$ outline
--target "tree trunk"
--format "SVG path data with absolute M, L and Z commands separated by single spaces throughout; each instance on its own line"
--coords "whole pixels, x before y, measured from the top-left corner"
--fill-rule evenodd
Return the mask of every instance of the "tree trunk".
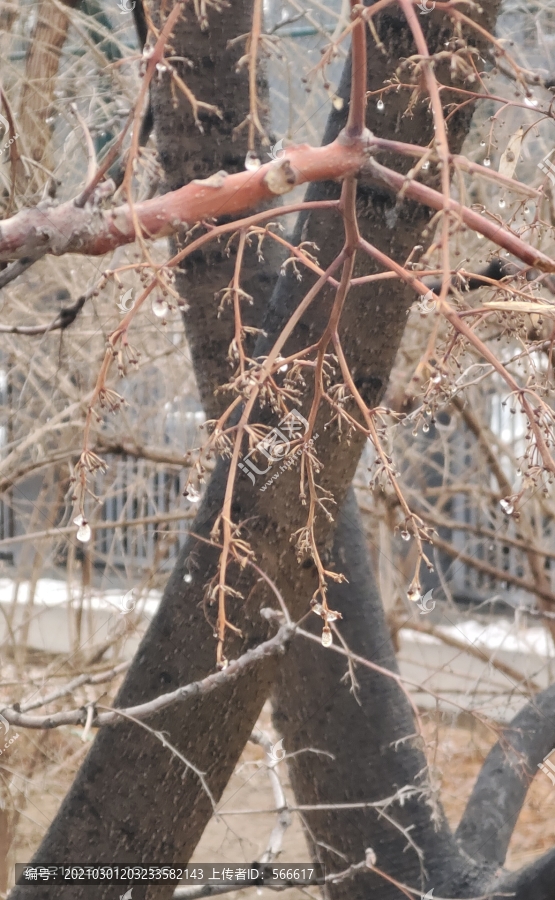
M 379 868 L 406 884 L 424 890 L 433 885 L 440 896 L 451 896 L 439 888 L 447 874 L 462 870 L 462 862 L 438 802 L 432 803 L 427 791 L 426 760 L 416 737 L 415 724 L 409 702 L 396 681 L 359 665 L 354 672 L 359 686 L 353 695 L 344 657 L 326 652 L 323 648 L 298 636 L 293 642 L 280 669 L 274 693 L 275 723 L 284 739 L 286 753 L 299 753 L 288 760 L 294 794 L 299 804 L 363 803 L 381 801 L 407 786 L 415 788 L 415 796 L 388 804 L 383 818 L 378 809 L 313 812 L 303 814 L 314 857 L 326 865 L 326 871 L 339 871 L 364 859 L 366 847 L 374 850 Z M 330 605 L 344 614 L 341 631 L 351 651 L 397 674 L 397 664 L 380 599 L 369 567 L 366 538 L 352 487 L 341 511 L 335 537 L 333 557 L 336 570 L 347 574 L 349 584 L 334 584 L 330 589 Z M 328 888 L 329 897 L 346 896 L 353 898 L 399 898 L 399 890 L 379 876 L 368 872 Z M 425 879 L 414 845 L 409 847 L 407 828 L 413 841 L 421 850 L 429 878 Z M 326 753 L 297 752 L 308 746 Z
M 70 21 L 69 15 L 57 4 L 49 0 L 40 0 L 37 11 L 37 18 L 26 59 L 25 78 L 20 100 L 17 124 L 25 138 L 25 150 L 28 157 L 50 171 L 53 166 L 50 143 L 50 126 L 46 123 L 51 111 L 61 52 L 66 39 Z M 34 189 L 41 188 L 46 177 L 44 170 L 35 166 L 31 166 L 30 179 Z M 80 0 L 63 0 L 63 5 L 74 9 Z
M 426 764 L 423 752 L 407 742 L 395 747 L 394 742 L 415 732 L 415 725 L 405 697 L 394 681 L 365 669 L 356 671 L 360 683 L 359 706 L 343 680 L 346 662 L 297 637 L 289 648 L 286 663 L 280 666 L 273 696 L 276 726 L 283 736 L 287 753 L 311 746 L 333 754 L 333 763 L 328 756 L 301 753 L 287 759 L 297 803 L 305 804 L 379 801 L 406 784 L 426 785 Z M 378 866 L 401 881 L 451 897 L 453 890 L 466 890 L 471 894 L 484 877 L 480 867 L 462 859 L 436 802 L 437 833 L 434 824 L 434 811 L 424 795 L 390 808 L 388 813 L 405 828 L 413 824 L 412 838 L 423 853 L 428 877 L 423 879 L 420 859 L 403 834 L 373 810 L 306 814 L 307 835 L 315 857 L 334 870 L 363 860 L 368 845 L 377 853 Z M 345 573 L 349 584 L 330 586 L 330 605 L 345 615 L 339 629 L 352 652 L 394 671 L 398 671 L 383 610 L 370 569 L 368 551 L 354 495 L 350 494 L 342 509 L 335 536 L 333 558 L 337 570 Z M 396 259 L 406 258 L 420 234 L 428 215 L 409 206 L 394 207 L 376 190 L 365 186 L 358 192 L 364 196 L 365 213 L 360 219 L 361 234 Z M 434 136 L 431 119 L 419 105 L 413 118 L 403 117 L 404 99 L 389 95 L 385 98 L 387 118 L 371 105 L 367 114 L 367 126 L 381 136 L 424 145 Z M 388 56 L 379 55 L 370 47 L 369 90 L 378 90 L 392 71 L 394 59 L 413 53 L 403 19 L 386 12 L 379 20 L 378 31 Z M 327 888 L 329 895 L 336 900 L 378 897 L 382 900 L 400 896 L 399 890 L 382 878 L 368 873 Z M 466 106 L 465 115 L 450 123 L 451 151 L 459 152 L 470 122 L 470 108 Z M 442 47 L 447 35 L 430 22 L 432 33 L 427 35 L 431 52 Z M 389 308 L 403 304 L 398 284 L 387 287 Z M 485 4 L 488 28 L 493 26 L 500 4 Z M 325 140 L 333 140 L 337 123 L 331 118 Z M 348 72 L 339 95 L 347 96 Z M 387 382 L 376 391 L 379 403 Z
M 298 803 L 330 803 L 337 799 L 379 800 L 408 783 L 424 784 L 425 758 L 421 751 L 403 746 L 385 751 L 391 742 L 414 732 L 414 723 L 402 693 L 394 682 L 365 670 L 363 681 L 371 683 L 368 690 L 362 689 L 362 710 L 339 681 L 344 672 L 344 662 L 299 639 L 289 653 L 288 663 L 281 667 L 274 697 L 277 727 L 286 735 L 286 747 L 324 746 L 336 756 L 333 766 L 326 757 L 301 754 L 288 760 Z M 353 496 L 339 518 L 334 555 L 335 567 L 346 574 L 350 587 L 331 587 L 331 605 L 342 610 L 350 597 L 341 629 L 350 647 L 376 662 L 383 651 L 385 667 L 396 667 L 380 604 L 367 562 L 367 548 L 357 529 L 358 514 Z M 186 318 L 187 330 L 203 405 L 211 416 L 220 415 L 227 402 L 222 394 L 214 395 L 214 388 L 226 381 L 225 355 L 232 331 L 231 323 L 217 322 L 213 290 L 226 282 L 221 268 L 216 273 L 220 278 L 212 284 L 214 260 L 199 252 L 180 281 L 181 294 L 191 302 Z M 377 850 L 380 861 L 384 847 L 385 869 L 400 878 L 399 859 L 407 882 L 420 884 L 421 866 L 415 851 L 403 852 L 408 843 L 401 832 L 373 811 L 341 812 L 339 828 L 336 813 L 308 816 L 315 857 L 334 868 L 341 867 L 342 854 L 350 862 L 360 861 L 369 842 Z M 443 821 L 440 838 L 435 830 L 430 807 L 422 796 L 405 805 L 400 813 L 404 828 L 413 823 L 417 844 L 425 850 L 427 867 L 437 887 L 439 883 L 438 869 L 445 873 L 445 857 L 458 855 Z M 417 122 L 400 121 L 401 104 L 386 120 L 376 108 L 369 109 L 368 127 L 395 139 L 414 140 L 413 130 L 424 130 L 425 140 L 431 137 L 430 121 L 423 109 L 417 110 Z M 397 889 L 376 876 L 365 876 L 339 884 L 330 889 L 331 896 L 376 891 L 382 897 L 399 895 Z M 216 141 L 214 131 L 226 127 L 215 122 L 207 140 L 197 136 L 197 160 L 208 159 L 213 171 L 223 166 L 223 156 L 214 157 L 213 146 L 225 147 L 220 134 Z M 372 52 L 369 88 L 379 88 L 395 64 L 391 54 L 376 57 Z M 366 216 L 362 224 L 363 234 L 376 243 L 376 235 L 385 232 L 385 247 L 389 246 L 391 226 L 384 215 L 383 200 L 380 218 Z M 192 176 L 191 160 L 171 157 L 172 188 Z M 323 695 L 332 711 L 331 719 L 307 716 L 307 710 L 319 706 Z M 344 123 L 345 113 L 332 116 L 325 140 L 332 141 Z M 218 95 L 217 75 L 212 75 L 209 93 L 204 79 L 202 97 L 214 103 Z M 258 311 L 268 289 L 262 281 L 248 291 L 256 297 Z M 382 17 L 380 32 L 386 44 L 393 30 L 391 21 Z M 236 102 L 247 104 L 245 90 L 234 84 Z M 318 842 L 337 848 L 337 855 L 318 851 Z M 348 100 L 349 78 L 348 70 L 339 94 Z M 407 256 L 415 236 L 411 230 L 404 251 Z M 461 142 L 468 122 L 460 123 L 459 138 Z M 226 263 L 231 277 L 234 258 Z M 412 771 L 412 778 L 403 780 L 404 771 Z M 324 267 L 332 259 L 326 249 Z M 328 247 L 330 235 L 326 235 L 322 246 Z M 355 545 L 360 558 L 348 550 Z M 254 279 L 260 276 L 260 268 L 254 269 Z M 435 35 L 438 44 L 445 35 Z M 356 753 L 353 746 L 367 749 Z M 367 764 L 378 759 L 379 766 Z M 353 741 L 343 740 L 348 733 Z
M 490 751 L 483 765 L 456 833 L 458 840 L 466 852 L 476 858 L 484 858 L 498 866 L 503 865 L 511 837 L 531 782 L 538 773 L 538 767 L 553 750 L 555 743 L 555 721 L 553 715 L 555 696 L 555 685 L 552 685 L 537 696 L 518 713 L 503 731 L 503 736 Z

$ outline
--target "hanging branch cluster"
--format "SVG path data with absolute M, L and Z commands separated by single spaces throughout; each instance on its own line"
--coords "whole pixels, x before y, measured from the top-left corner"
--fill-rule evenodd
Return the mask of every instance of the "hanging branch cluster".
M 417 542 L 417 565 L 407 593 L 410 600 L 421 600 L 420 565 L 433 568 L 425 546 L 433 541 L 433 528 L 413 512 L 405 498 L 387 442 L 388 409 L 368 409 L 356 385 L 341 344 L 340 323 L 352 288 L 389 278 L 403 282 L 431 305 L 438 320 L 427 355 L 429 377 L 416 427 L 460 390 L 455 381 L 467 353 L 477 357 L 503 380 L 513 400 L 528 418 L 523 488 L 505 500 L 507 513 L 514 513 L 523 493 L 555 475 L 553 413 L 542 394 L 540 379 L 522 384 L 486 341 L 491 322 L 519 323 L 530 314 L 553 319 L 555 306 L 534 296 L 534 283 L 555 270 L 555 261 L 535 245 L 537 233 L 552 226 L 539 218 L 545 193 L 514 180 L 514 167 L 494 173 L 487 156 L 482 166 L 450 152 L 441 92 L 458 91 L 460 104 L 485 96 L 507 104 L 484 91 L 476 55 L 464 40 L 463 28 L 478 31 L 508 67 L 518 87 L 530 102 L 532 76 L 513 61 L 505 49 L 450 0 L 435 5 L 453 24 L 453 37 L 439 54 L 430 55 L 413 0 L 382 0 L 367 9 L 351 2 L 351 23 L 321 61 L 322 72 L 339 42 L 352 37 L 352 79 L 348 121 L 336 141 L 324 147 L 289 146 L 282 158 L 261 166 L 254 151 L 255 135 L 262 135 L 256 92 L 256 64 L 261 35 L 261 4 L 257 1 L 246 56 L 250 77 L 249 152 L 244 173 L 228 174 L 224 170 L 153 199 L 133 200 L 133 172 L 138 160 L 138 126 L 151 80 L 172 68 L 167 51 L 182 6 L 174 6 L 148 53 L 122 189 L 126 204 L 107 207 L 111 186 L 104 179 L 107 163 L 94 170 L 78 200 L 57 206 L 47 203 L 19 213 L 0 225 L 0 260 L 9 261 L 67 252 L 97 255 L 137 240 L 144 258 L 135 267 L 145 288 L 108 339 L 108 346 L 88 405 L 83 450 L 74 472 L 77 535 L 83 542 L 91 538 L 86 509 L 90 477 L 105 464 L 91 448 L 92 425 L 102 409 L 117 413 L 125 401 L 108 383 L 114 358 L 122 375 L 139 360 L 127 336 L 148 298 L 162 321 L 172 302 L 181 303 L 174 285 L 175 268 L 204 245 L 225 238 L 238 243 L 233 279 L 221 292 L 221 308 L 232 306 L 234 327 L 228 355 L 234 374 L 223 388 L 232 398 L 221 418 L 208 424 L 210 432 L 186 489 L 190 500 L 199 500 L 205 460 L 217 454 L 230 460 L 224 502 L 212 530 L 212 540 L 221 546 L 219 571 L 206 590 L 207 609 L 216 606 L 217 665 L 226 669 L 225 643 L 228 630 L 237 631 L 227 612 L 227 598 L 241 596 L 229 583 L 229 565 L 253 563 L 253 554 L 232 511 L 239 472 L 252 476 L 243 463 L 244 453 L 259 458 L 285 463 L 299 458 L 300 502 L 307 506 L 306 524 L 293 535 L 299 560 L 312 559 L 319 579 L 309 607 L 323 620 L 322 642 L 329 647 L 338 613 L 327 606 L 327 584 L 343 577 L 325 567 L 318 544 L 316 526 L 319 517 L 333 517 L 334 498 L 320 486 L 316 436 L 317 420 L 350 438 L 356 430 L 372 443 L 375 455 L 374 484 L 390 484 L 400 506 L 402 535 Z M 430 103 L 436 138 L 428 148 L 400 143 L 371 134 L 365 127 L 367 32 L 377 41 L 372 19 L 386 7 L 397 4 L 410 26 L 416 49 L 381 93 L 410 89 L 409 110 L 423 99 Z M 273 241 L 289 253 L 283 268 L 314 275 L 316 279 L 264 358 L 251 358 L 245 346 L 249 329 L 242 322 L 242 306 L 252 300 L 241 285 L 245 248 L 256 240 L 260 259 L 265 241 Z M 395 261 L 362 238 L 357 225 L 356 182 L 363 177 L 383 186 L 398 196 L 424 205 L 437 212 L 428 231 L 435 234 L 430 247 L 418 260 Z M 465 229 L 473 230 L 519 260 L 534 275 L 523 288 L 517 277 L 504 279 L 500 298 L 478 309 L 469 306 L 462 292 L 453 291 L 452 240 Z M 461 183 L 465 172 L 537 204 L 536 218 L 524 236 L 498 215 L 471 207 L 452 197 L 452 179 Z M 324 272 L 319 265 L 315 246 L 293 245 L 281 235 L 277 223 L 285 214 L 321 210 L 336 217 L 344 232 L 343 249 Z M 332 179 L 343 182 L 339 201 L 302 202 L 250 214 L 221 225 L 213 220 L 238 216 L 309 182 Z M 299 321 L 320 300 L 324 288 L 333 289 L 334 299 L 326 326 L 314 344 L 287 355 L 287 343 Z M 185 245 L 163 265 L 153 262 L 147 241 L 177 232 Z M 290 423 L 286 442 L 276 443 L 276 430 L 258 420 L 263 406 Z M 481 91 L 441 86 L 435 69 L 445 61 L 468 86 L 478 85 Z M 378 161 L 382 152 L 414 158 L 412 169 L 404 176 Z M 357 256 L 368 255 L 380 271 L 360 278 L 353 275 Z M 180 80 L 198 123 L 198 110 L 218 114 L 191 97 Z M 439 174 L 440 191 L 421 181 L 431 168 Z M 118 279 L 123 269 L 104 274 L 98 289 L 110 278 Z M 434 291 L 423 279 L 435 277 Z

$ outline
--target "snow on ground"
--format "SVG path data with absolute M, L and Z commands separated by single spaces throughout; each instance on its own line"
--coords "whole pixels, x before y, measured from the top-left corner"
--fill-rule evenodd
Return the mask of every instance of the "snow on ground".
M 0 578 L 0 641 L 5 644 L 24 642 L 28 647 L 49 653 L 72 654 L 80 650 L 94 652 L 94 648 L 115 640 L 114 651 L 125 658 L 130 657 L 135 651 L 145 624 L 153 617 L 160 600 L 160 592 L 151 590 L 142 592 L 137 588 L 100 591 L 93 588 L 83 590 L 80 585 L 49 578 L 38 579 L 33 590 L 30 581 L 17 582 L 8 578 Z
M 80 585 L 71 585 L 70 582 L 48 578 L 41 578 L 36 583 L 32 605 L 38 608 L 65 606 L 83 601 L 86 607 L 95 610 L 101 610 L 112 609 L 119 612 L 126 597 L 136 591 L 114 590 L 99 591 L 92 588 L 84 593 Z M 9 578 L 0 578 L 0 603 L 3 607 L 12 605 L 15 601 L 19 605 L 26 606 L 29 602 L 31 583 L 27 581 L 17 582 Z M 150 591 L 140 596 L 140 607 L 146 614 L 153 615 L 157 608 L 161 594 L 157 591 Z M 126 601 L 126 605 L 130 607 L 132 600 L 138 601 L 139 597 L 132 597 Z
M 555 658 L 555 648 L 550 633 L 544 628 L 540 626 L 516 626 L 514 619 L 500 618 L 488 623 L 481 622 L 474 619 L 462 620 L 455 625 L 442 626 L 440 631 L 460 641 L 465 641 L 473 645 L 492 650 L 501 650 L 513 653 L 531 653 L 548 658 Z M 408 640 L 423 643 L 440 644 L 441 640 L 437 636 L 408 631 L 404 636 Z

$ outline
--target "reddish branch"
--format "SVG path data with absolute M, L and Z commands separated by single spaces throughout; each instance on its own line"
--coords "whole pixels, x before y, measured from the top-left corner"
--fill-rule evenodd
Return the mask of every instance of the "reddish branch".
M 234 174 L 218 173 L 205 180 L 195 180 L 180 189 L 134 205 L 136 216 L 145 239 L 165 236 L 204 220 L 226 216 L 235 216 L 307 182 L 338 179 L 358 173 L 367 161 L 371 137 L 369 132 L 360 138 L 352 139 L 343 134 L 331 144 L 320 149 L 305 145 L 289 149 L 285 159 L 269 163 L 254 172 L 250 171 Z M 54 256 L 71 252 L 92 255 L 100 255 L 135 240 L 135 230 L 128 203 L 110 210 L 101 210 L 90 205 L 81 210 L 71 201 L 57 207 L 46 205 L 24 211 L 0 224 L 0 260 L 7 261 L 33 255 L 45 249 Z
M 555 272 L 555 261 L 518 237 L 500 220 L 491 220 L 450 198 L 448 208 L 456 213 L 468 228 L 472 229 L 514 255 L 528 265 L 547 272 Z M 383 166 L 372 159 L 367 165 L 367 170 L 370 175 L 396 192 L 402 189 L 406 196 L 436 210 L 444 210 L 444 199 L 440 193 L 425 185 L 416 181 L 407 182 L 405 176 Z M 520 182 L 514 182 L 515 187 L 520 189 Z M 477 170 L 483 168 L 476 165 Z
M 320 148 L 303 145 L 288 148 L 286 158 L 263 166 L 255 172 L 247 171 L 231 175 L 222 172 L 202 181 L 194 181 L 180 189 L 134 205 L 134 210 L 144 238 L 158 238 L 208 219 L 237 215 L 308 182 L 338 180 L 362 174 L 386 185 L 396 193 L 402 189 L 406 197 L 438 210 L 445 209 L 445 199 L 441 193 L 415 180 L 411 180 L 371 159 L 369 154 L 381 149 L 390 149 L 393 142 L 380 140 L 366 131 L 358 138 L 349 138 L 344 131 L 335 142 Z M 68 252 L 99 255 L 134 241 L 136 233 L 129 205 L 125 204 L 110 210 L 102 210 L 91 205 L 79 208 L 71 201 L 58 206 L 45 205 L 21 212 L 0 224 L 0 262 L 47 253 L 62 255 Z M 555 273 L 555 261 L 520 239 L 500 221 L 491 220 L 451 199 L 447 205 L 466 225 L 514 255 L 527 265 Z M 491 179 L 490 170 L 474 165 L 475 172 Z M 272 211 L 271 217 L 285 214 L 284 207 Z M 507 179 L 517 189 L 520 183 Z M 399 144 L 397 149 L 402 153 L 405 145 Z M 294 209 L 304 208 L 299 203 Z M 236 228 L 245 223 L 235 223 Z

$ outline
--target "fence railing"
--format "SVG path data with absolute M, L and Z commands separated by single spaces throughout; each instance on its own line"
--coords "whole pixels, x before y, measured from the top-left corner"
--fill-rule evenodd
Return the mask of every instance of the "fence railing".
M 110 456 L 106 458 L 109 466 L 107 473 L 102 477 L 103 483 L 99 495 L 104 498 L 100 519 L 107 522 L 120 522 L 130 523 L 121 526 L 95 529 L 94 559 L 95 565 L 143 569 L 156 565 L 164 569 L 171 565 L 170 559 L 159 559 L 160 540 L 164 532 L 164 517 L 171 518 L 172 531 L 177 531 L 175 550 L 184 544 L 186 526 L 189 519 L 186 515 L 183 494 L 189 470 L 169 470 L 144 460 L 123 456 Z M 184 510 L 184 519 L 175 521 L 175 513 L 180 507 Z

